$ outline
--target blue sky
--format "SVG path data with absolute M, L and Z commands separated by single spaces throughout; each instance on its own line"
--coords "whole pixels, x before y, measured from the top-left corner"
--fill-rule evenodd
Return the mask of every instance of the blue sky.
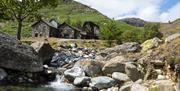
M 141 18 L 147 21 L 163 22 L 174 21 L 175 19 L 180 18 L 180 0 L 74 0 L 76 1 L 89 6 L 97 10 L 103 14 L 111 18 L 119 19 L 132 17 Z
M 179 2 L 180 2 L 180 0 L 165 0 L 161 5 L 161 9 L 160 7 L 162 13 L 163 12 L 168 10 L 168 9 L 172 7 Z

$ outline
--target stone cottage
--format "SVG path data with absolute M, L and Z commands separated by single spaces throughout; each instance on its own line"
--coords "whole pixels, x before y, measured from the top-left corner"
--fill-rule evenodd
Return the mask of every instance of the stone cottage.
M 52 19 L 49 21 L 39 20 L 39 21 L 35 23 L 31 26 L 32 32 L 32 37 L 42 37 L 46 38 L 51 37 L 59 38 L 74 39 L 98 39 L 99 37 L 99 26 L 94 23 L 90 21 L 85 22 L 83 26 L 82 30 L 78 28 L 74 27 L 69 24 L 65 22 L 61 24 L 59 24 L 56 20 Z
M 83 25 L 83 31 L 87 33 L 86 34 L 85 36 L 82 36 L 86 39 L 98 39 L 99 37 L 99 33 L 100 27 L 96 24 L 95 23 L 90 21 L 86 21 Z
M 70 25 L 65 22 L 63 24 L 59 25 L 58 29 L 60 30 L 60 36 L 61 38 L 74 39 L 81 39 L 82 37 L 81 36 L 86 34 L 84 33 L 79 29 Z
M 31 24 L 32 33 L 32 37 L 46 37 L 44 38 L 53 37 L 59 37 L 59 29 L 58 28 L 59 24 L 54 20 L 47 21 L 41 20 L 39 20 L 39 21 L 35 23 L 32 25 Z

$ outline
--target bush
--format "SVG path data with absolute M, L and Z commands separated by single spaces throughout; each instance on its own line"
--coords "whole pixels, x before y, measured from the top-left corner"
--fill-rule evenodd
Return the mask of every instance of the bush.
M 138 41 L 137 35 L 138 33 L 137 34 L 138 30 L 127 30 L 123 32 L 121 36 L 122 39 L 120 39 L 124 42 L 134 42 Z
M 101 33 L 101 39 L 103 39 L 107 40 L 107 41 L 110 47 L 112 43 L 112 40 L 116 40 L 118 43 L 119 45 L 122 42 L 137 42 L 142 43 L 147 40 L 150 39 L 154 38 L 155 37 L 161 38 L 162 37 L 162 33 L 159 32 L 160 24 L 158 23 L 147 23 L 144 28 L 136 28 L 122 31 L 116 24 L 114 21 L 112 21 L 109 23 L 102 29 L 100 35 Z
M 107 40 L 108 46 L 110 46 L 111 48 L 113 40 L 117 40 L 118 43 L 121 43 L 121 33 L 122 33 L 115 22 L 116 21 L 110 21 L 107 25 L 100 30 L 100 38 L 104 40 Z

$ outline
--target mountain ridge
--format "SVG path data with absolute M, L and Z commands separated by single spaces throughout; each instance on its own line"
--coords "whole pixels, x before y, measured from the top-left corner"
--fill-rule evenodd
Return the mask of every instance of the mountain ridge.
M 146 23 L 148 22 L 144 20 L 139 18 L 124 18 L 116 21 L 121 21 L 133 26 L 139 27 L 143 27 L 145 24 Z

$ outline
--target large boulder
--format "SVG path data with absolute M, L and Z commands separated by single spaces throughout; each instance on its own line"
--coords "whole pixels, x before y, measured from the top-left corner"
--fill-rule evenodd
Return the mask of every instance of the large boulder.
M 108 61 L 114 61 L 123 62 L 127 62 L 128 61 L 127 58 L 126 58 L 123 56 L 116 56 L 112 58 Z
M 38 55 L 42 60 L 44 64 L 49 64 L 51 61 L 55 51 L 54 50 L 50 45 L 48 42 L 48 41 L 45 40 L 44 42 L 36 42 L 31 44 L 31 45 L 35 50 L 38 54 Z
M 91 87 L 99 89 L 99 90 L 109 88 L 115 85 L 116 84 L 115 80 L 109 77 L 105 76 L 98 76 L 100 77 L 95 77 L 91 79 L 90 87 L 91 85 Z
M 132 84 L 126 84 L 122 86 L 121 87 L 119 90 L 120 91 L 131 91 L 131 88 Z
M 102 69 L 101 63 L 96 61 L 88 60 L 81 60 L 83 61 L 79 61 L 75 63 L 74 67 L 79 67 L 83 68 L 83 69 L 87 76 L 88 76 L 92 77 L 97 76 L 102 74 L 101 68 Z
M 126 81 L 130 81 L 130 79 L 126 74 L 118 72 L 114 72 L 112 75 L 112 78 L 117 79 L 115 80 L 126 82 Z
M 106 63 L 102 69 L 104 75 L 112 74 L 114 72 L 120 72 L 125 73 L 125 64 L 122 62 L 123 60 L 120 61 L 120 59 L 116 60 L 112 60 L 107 62 Z
M 12 46 L 15 45 L 22 43 L 21 42 L 15 38 L 10 36 L 9 35 L 2 32 L 0 32 L 0 43 L 3 44 L 7 44 Z
M 133 84 L 130 91 L 148 91 L 150 90 L 146 87 L 140 84 Z
M 165 43 L 168 43 L 177 38 L 180 38 L 180 33 L 176 33 L 172 35 L 171 35 L 166 38 L 165 39 Z
M 99 90 L 102 91 L 119 91 L 119 88 L 117 87 L 112 87 L 110 88 L 106 89 L 108 90 Z
M 129 76 L 132 81 L 136 81 L 140 79 L 143 79 L 144 76 L 142 72 L 139 70 L 137 68 L 134 64 L 130 63 L 127 62 L 125 66 L 125 71 L 128 76 Z
M 0 68 L 0 81 L 7 77 L 8 75 L 5 70 L 4 70 Z
M 161 42 L 163 41 L 158 38 L 155 38 L 147 40 L 145 42 L 141 44 L 142 50 L 140 51 L 145 52 L 151 49 L 159 46 L 161 44 L 159 43 L 163 43 Z
M 173 85 L 174 83 L 172 81 L 168 80 L 158 80 L 157 82 L 156 80 L 156 84 L 155 82 L 157 89 L 157 91 L 175 91 L 175 89 Z
M 75 84 L 73 85 L 80 86 L 84 86 L 82 87 L 87 86 L 88 86 L 91 80 L 91 78 L 89 77 L 76 77 L 73 83 Z
M 122 53 L 126 52 L 124 53 L 129 52 L 135 52 L 139 50 L 140 48 L 140 44 L 136 42 L 126 42 L 128 43 L 124 43 L 121 45 L 116 46 L 112 48 L 108 48 L 104 50 L 101 51 L 101 53 L 105 53 L 109 54 L 115 52 L 119 53 L 120 52 L 124 52 Z
M 26 72 L 38 72 L 43 70 L 43 63 L 38 56 L 34 49 L 30 46 L 25 44 L 20 44 L 22 43 L 15 38 L 11 37 L 8 35 L 1 32 L 0 33 L 0 67 L 8 69 L 21 71 Z
M 76 77 L 81 77 L 85 76 L 84 70 L 82 68 L 78 67 L 74 67 L 70 69 L 69 69 L 64 72 L 65 78 L 69 80 L 71 82 L 73 82 Z
M 136 42 L 128 42 L 126 43 L 121 44 L 123 45 L 119 45 L 119 50 L 123 52 L 135 52 L 139 50 L 140 48 L 140 44 Z

